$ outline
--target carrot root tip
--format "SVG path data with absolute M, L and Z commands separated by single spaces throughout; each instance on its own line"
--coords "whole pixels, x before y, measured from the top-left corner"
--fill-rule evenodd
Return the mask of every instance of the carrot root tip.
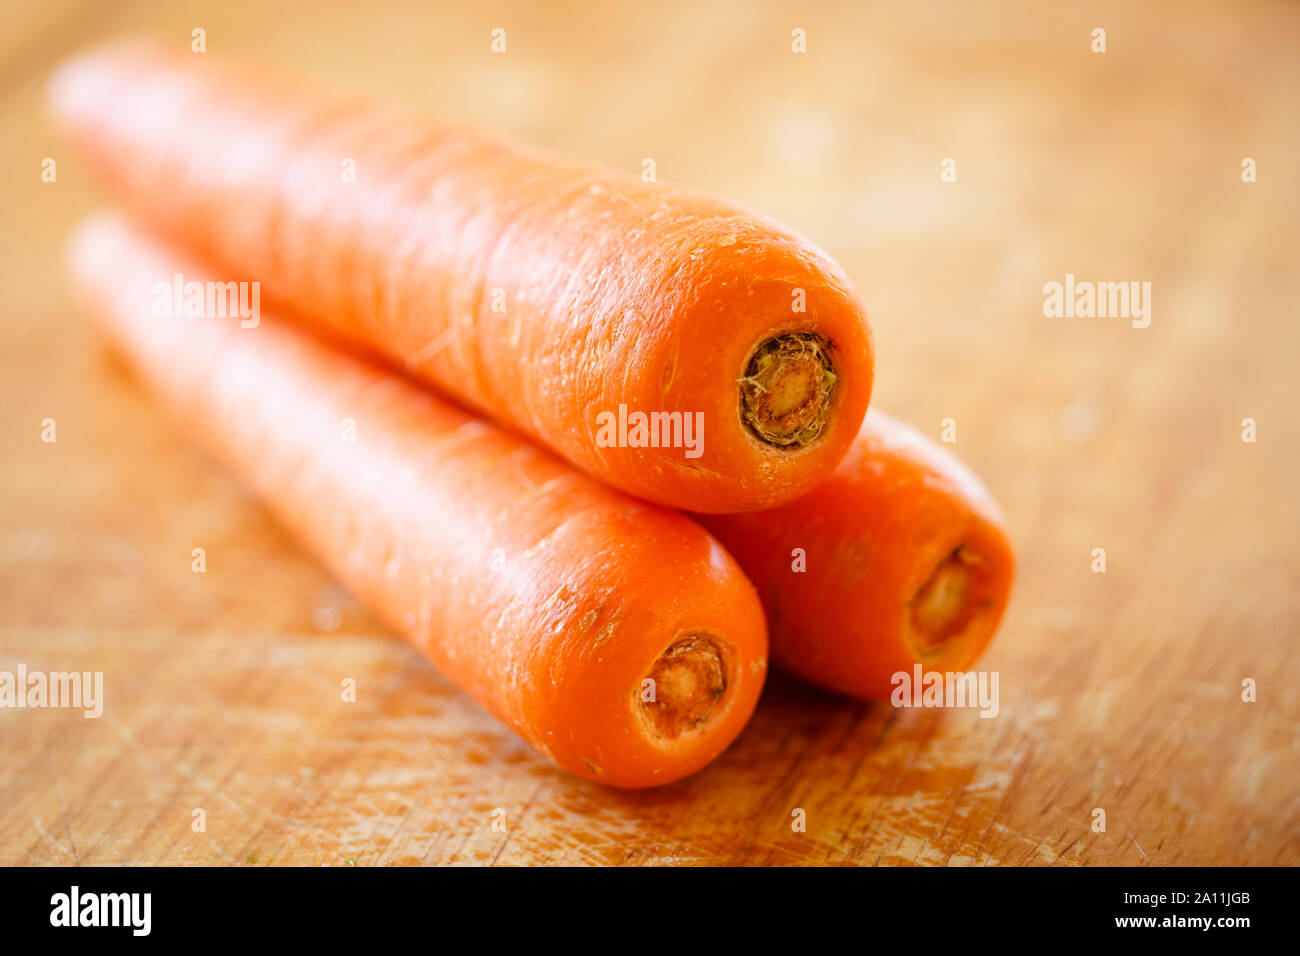
M 811 444 L 821 433 L 829 416 L 830 405 L 837 379 L 832 360 L 830 343 L 823 336 L 809 332 L 787 332 L 767 339 L 757 346 L 747 362 L 744 376 L 740 380 L 740 416 L 747 429 L 763 443 L 791 450 Z
M 726 663 L 722 649 L 714 638 L 701 634 L 690 634 L 675 641 L 658 657 L 647 676 L 653 683 L 653 694 L 638 696 L 638 706 L 641 714 L 656 738 L 674 740 L 705 723 L 725 694 L 727 687 Z

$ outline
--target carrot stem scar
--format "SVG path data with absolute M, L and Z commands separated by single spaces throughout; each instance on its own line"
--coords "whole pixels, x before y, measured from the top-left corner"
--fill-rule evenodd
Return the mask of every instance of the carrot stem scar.
M 705 635 L 689 635 L 675 641 L 658 657 L 647 676 L 654 682 L 653 700 L 648 700 L 642 695 L 638 696 L 640 710 L 658 738 L 673 740 L 703 724 L 727 691 L 726 669 L 722 650 L 712 637 Z
M 920 652 L 933 653 L 946 644 L 964 635 L 983 609 L 988 606 L 985 564 L 975 552 L 964 546 L 958 546 L 938 563 L 909 603 L 911 631 L 910 639 Z
M 748 430 L 764 443 L 787 448 L 798 448 L 812 443 L 820 435 L 829 415 L 830 401 L 838 380 L 830 354 L 830 343 L 822 336 L 808 332 L 782 333 L 767 339 L 755 348 L 747 364 L 745 375 L 740 379 L 741 417 Z

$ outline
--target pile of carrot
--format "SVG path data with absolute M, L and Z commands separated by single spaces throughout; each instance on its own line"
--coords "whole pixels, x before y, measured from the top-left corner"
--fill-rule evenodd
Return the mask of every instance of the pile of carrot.
M 1002 515 L 980 482 L 955 459 L 908 427 L 872 409 L 873 343 L 865 312 L 847 276 L 821 249 L 777 224 L 715 199 L 564 160 L 467 126 L 405 116 L 378 104 L 334 97 L 281 77 L 155 44 L 129 42 L 74 59 L 53 77 L 49 98 L 53 118 L 126 212 L 89 220 L 70 243 L 70 275 L 91 316 L 180 425 L 249 487 L 322 563 L 449 677 L 563 769 L 627 788 L 669 783 L 705 766 L 741 732 L 759 699 L 770 651 L 780 666 L 825 688 L 864 699 L 888 699 L 894 673 L 968 668 L 995 633 L 1010 594 L 1013 560 Z M 255 283 L 268 312 L 249 317 L 210 307 L 244 283 Z M 172 287 L 209 291 L 197 316 L 166 302 Z

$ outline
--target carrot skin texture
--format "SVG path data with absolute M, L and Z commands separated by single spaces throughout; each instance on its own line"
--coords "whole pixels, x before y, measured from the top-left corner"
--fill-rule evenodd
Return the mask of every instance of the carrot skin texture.
M 722 547 L 689 518 L 610 490 L 542 451 L 389 374 L 314 341 L 268 315 L 254 328 L 241 328 L 238 319 L 154 318 L 150 288 L 179 272 L 203 282 L 205 271 L 106 216 L 83 226 L 70 246 L 70 267 L 78 290 L 101 328 L 190 434 L 233 471 L 359 597 L 428 656 L 439 669 L 557 764 L 590 779 L 627 788 L 664 784 L 699 769 L 720 753 L 742 729 L 756 702 L 766 671 L 765 623 L 755 591 Z M 710 634 L 724 651 L 727 688 L 717 707 L 698 728 L 666 741 L 647 732 L 636 698 L 657 657 L 682 633 Z M 354 422 L 355 442 L 344 439 L 343 424 Z
M 406 116 L 367 103 L 342 101 L 279 78 L 148 45 L 129 44 L 90 54 L 68 64 L 51 83 L 50 104 L 57 121 L 112 193 L 152 228 L 239 278 L 259 280 L 268 301 L 392 359 L 458 401 L 535 438 L 601 480 L 653 502 L 705 512 L 732 512 L 773 506 L 808 490 L 843 457 L 865 413 L 873 380 L 873 344 L 863 308 L 847 276 L 817 247 L 773 222 L 723 202 L 556 158 L 465 126 Z M 837 377 L 823 433 L 807 446 L 790 451 L 764 444 L 742 424 L 737 395 L 751 353 L 765 338 L 800 330 L 828 339 Z M 602 445 L 598 418 L 624 405 L 631 411 L 703 413 L 703 455 L 690 459 L 681 447 L 643 448 Z M 343 162 L 354 163 L 355 181 L 345 181 Z
M 700 520 L 726 545 L 758 589 L 767 610 L 772 660 L 801 678 L 843 694 L 864 699 L 889 700 L 893 675 L 921 663 L 926 671 L 960 671 L 969 667 L 986 647 L 1005 612 L 1014 575 L 1014 558 L 1001 511 L 979 480 L 949 452 L 902 423 L 874 409 L 868 412 L 857 440 L 833 476 L 805 497 L 771 510 L 749 514 L 700 516 Z M 955 626 L 950 639 L 930 644 L 919 638 L 915 609 L 938 568 L 946 567 L 960 547 L 963 558 L 955 564 L 973 580 L 964 599 L 970 626 Z M 796 549 L 803 549 L 807 569 L 795 571 Z

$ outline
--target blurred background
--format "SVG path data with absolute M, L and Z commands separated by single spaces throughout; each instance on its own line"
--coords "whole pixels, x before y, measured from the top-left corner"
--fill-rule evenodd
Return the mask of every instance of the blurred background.
M 0 668 L 104 670 L 107 712 L 0 711 L 0 863 L 329 863 L 1297 863 L 1300 573 L 1296 364 L 1300 349 L 1300 8 L 1290 3 L 739 3 L 119 3 L 9 0 L 0 48 L 0 192 L 7 226 L 0 238 Z M 775 675 L 750 729 L 714 766 L 686 782 L 648 793 L 619 794 L 555 771 L 380 627 L 178 434 L 106 355 L 63 287 L 60 244 L 71 225 L 103 201 L 43 118 L 43 84 L 61 58 L 111 37 L 148 31 L 188 48 L 194 28 L 206 30 L 207 55 L 258 60 L 425 110 L 507 129 L 560 151 L 636 173 L 652 157 L 660 179 L 714 192 L 787 223 L 824 247 L 854 278 L 868 306 L 879 348 L 875 402 L 937 440 L 944 419 L 956 423 L 955 451 L 982 475 L 1008 514 L 1021 566 L 1010 615 L 981 667 L 1001 672 L 1001 715 L 899 711 L 836 700 Z M 1151 282 L 1151 321 L 1045 318 L 1043 286 L 1070 273 L 1082 280 Z M 359 702 L 338 704 L 340 676 L 358 678 Z M 208 573 L 190 573 L 194 546 L 206 547 Z M 40 441 L 44 418 L 57 420 L 57 443 Z M 57 160 L 57 182 L 40 181 L 44 158 Z M 1107 572 L 1093 573 L 1093 548 L 1107 549 Z M 491 53 L 492 29 L 506 30 L 506 52 Z M 1258 682 L 1257 702 L 1240 700 L 1244 678 Z M 791 832 L 793 809 L 807 811 L 807 832 Z M 1257 422 L 1257 442 L 1242 442 L 1244 418 Z M 197 807 L 207 810 L 206 832 L 190 828 Z M 1094 808 L 1107 810 L 1107 831 L 1093 830 Z

